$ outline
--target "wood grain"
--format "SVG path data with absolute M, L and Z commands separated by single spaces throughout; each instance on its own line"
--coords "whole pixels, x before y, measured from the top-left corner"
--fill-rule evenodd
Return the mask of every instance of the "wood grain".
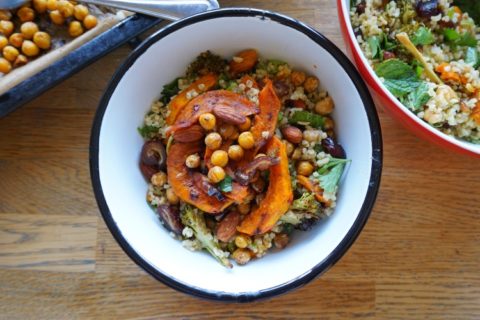
M 269 300 L 246 305 L 224 304 L 200 300 L 177 292 L 154 280 L 129 259 L 115 241 L 99 216 L 90 183 L 88 161 L 90 128 L 98 102 L 114 71 L 131 50 L 126 46 L 115 51 L 0 121 L 0 319 L 201 319 L 224 318 L 251 319 L 480 319 L 480 166 L 478 160 L 450 153 L 417 138 L 379 109 L 384 141 L 384 167 L 381 187 L 375 207 L 365 228 L 353 246 L 331 270 L 297 291 Z M 343 50 L 343 41 L 339 31 L 334 0 L 254 1 L 224 0 L 222 6 L 252 6 L 280 12 L 302 20 L 321 31 Z

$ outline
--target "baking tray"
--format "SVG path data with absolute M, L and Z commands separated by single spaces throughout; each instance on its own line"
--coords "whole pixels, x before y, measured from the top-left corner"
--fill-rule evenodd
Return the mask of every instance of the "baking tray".
M 45 91 L 61 82 L 118 47 L 135 38 L 144 32 L 163 21 L 162 19 L 150 17 L 145 15 L 135 14 L 121 21 L 108 30 L 99 35 L 40 72 L 20 83 L 2 95 L 0 97 L 0 117 L 3 117 L 41 94 Z

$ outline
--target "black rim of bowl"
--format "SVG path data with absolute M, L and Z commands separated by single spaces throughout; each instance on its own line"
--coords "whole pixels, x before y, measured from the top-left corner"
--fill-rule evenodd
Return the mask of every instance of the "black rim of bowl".
M 305 24 L 289 17 L 273 12 L 248 8 L 234 8 L 230 9 L 221 9 L 199 14 L 173 23 L 148 38 L 131 53 L 112 78 L 102 98 L 95 116 L 91 134 L 90 149 L 90 167 L 92 183 L 96 199 L 103 218 L 111 233 L 122 248 L 133 261 L 155 278 L 167 285 L 179 291 L 199 297 L 214 300 L 240 302 L 249 302 L 282 294 L 304 285 L 330 268 L 341 258 L 353 243 L 366 223 L 374 204 L 380 184 L 382 165 L 382 142 L 380 125 L 374 104 L 365 84 L 353 65 L 343 53 L 330 41 L 321 34 Z M 322 261 L 301 276 L 286 283 L 256 292 L 249 292 L 236 294 L 225 292 L 210 291 L 190 286 L 175 280 L 158 270 L 143 259 L 130 245 L 123 236 L 121 231 L 115 223 L 104 196 L 100 180 L 99 167 L 99 140 L 103 117 L 111 97 L 121 79 L 126 72 L 134 63 L 150 46 L 164 37 L 184 27 L 202 21 L 225 17 L 255 17 L 266 18 L 299 31 L 329 52 L 343 68 L 354 84 L 363 102 L 371 130 L 372 156 L 372 163 L 369 187 L 361 209 L 351 228 L 337 247 Z

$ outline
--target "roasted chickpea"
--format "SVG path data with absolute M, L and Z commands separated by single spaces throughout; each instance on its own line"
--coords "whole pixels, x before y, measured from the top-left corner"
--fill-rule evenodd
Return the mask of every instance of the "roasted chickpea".
M 235 237 L 235 244 L 238 248 L 242 248 L 242 249 L 247 247 L 247 246 L 251 244 L 251 238 L 248 236 L 242 234 Z
M 290 157 L 292 154 L 295 148 L 293 144 L 286 140 L 283 140 L 284 143 L 286 147 L 286 152 L 288 157 Z
M 234 134 L 235 130 L 234 126 L 230 124 L 222 124 L 218 129 L 219 134 L 221 135 L 224 140 L 226 140 L 228 139 Z
M 19 54 L 19 52 L 15 47 L 8 45 L 4 47 L 2 51 L 3 55 L 3 57 L 7 60 L 13 63 Z
M 167 181 L 167 176 L 165 172 L 161 171 L 160 171 L 156 173 L 151 177 L 151 181 L 152 185 L 160 187 L 164 185 Z
M 315 77 L 307 77 L 304 83 L 304 88 L 306 92 L 311 93 L 318 89 L 319 84 L 319 80 Z
M 211 156 L 211 162 L 214 166 L 225 167 L 228 163 L 228 155 L 226 151 L 222 150 L 215 150 Z
M 68 31 L 71 37 L 77 37 L 81 35 L 84 31 L 82 25 L 79 21 L 71 21 L 69 25 Z
M 45 32 L 40 32 L 42 31 L 35 33 L 34 37 L 33 38 L 34 43 L 40 48 L 46 50 L 50 48 L 51 44 L 51 39 L 49 34 Z
M 293 152 L 291 156 L 291 157 L 293 160 L 297 160 L 301 158 L 302 152 L 301 148 L 296 148 Z
M 281 249 L 285 248 L 289 242 L 289 240 L 290 240 L 288 235 L 284 233 L 278 233 L 280 234 L 276 234 L 274 240 L 273 238 L 273 242 L 276 248 Z
M 12 16 L 11 12 L 8 10 L 0 10 L 0 20 L 11 20 Z
M 242 124 L 238 125 L 238 129 L 242 132 L 244 131 L 248 131 L 250 129 L 251 125 L 251 119 L 247 117 L 245 122 Z
M 13 46 L 17 48 L 19 48 L 21 47 L 24 40 L 24 37 L 22 33 L 13 33 L 9 38 L 9 43 Z
M 14 25 L 13 22 L 5 20 L 1 20 L 0 23 L 0 33 L 2 33 L 7 37 L 8 37 L 12 34 L 14 29 Z
M 308 129 L 303 132 L 303 139 L 309 142 L 315 142 L 319 140 L 320 138 L 320 131 L 316 130 Z
M 47 9 L 51 11 L 57 10 L 57 0 L 47 0 Z
M 200 114 L 199 121 L 200 125 L 206 130 L 209 131 L 214 129 L 216 124 L 216 117 L 211 113 L 205 113 L 201 115 Z
M 213 133 L 209 133 L 205 138 L 205 145 L 209 148 L 213 150 L 217 150 L 221 146 L 222 142 L 222 137 L 216 132 L 211 132 Z
M 40 51 L 39 47 L 33 42 L 29 40 L 25 40 L 22 45 L 22 51 L 25 55 L 29 57 L 33 57 L 38 55 Z
M 334 127 L 334 121 L 329 117 L 325 117 L 324 128 L 324 129 L 328 131 L 329 130 L 333 129 Z
M 170 188 L 166 190 L 166 196 L 167 200 L 170 204 L 175 205 L 179 203 L 179 198 L 171 188 Z
M 209 180 L 213 183 L 217 183 L 221 181 L 225 178 L 225 173 L 224 169 L 218 166 L 214 166 L 209 170 L 208 175 Z
M 238 145 L 231 145 L 228 150 L 228 154 L 229 158 L 235 161 L 237 161 L 243 158 L 244 154 L 244 151 L 242 147 Z
M 310 162 L 306 161 L 300 161 L 297 166 L 297 174 L 309 177 L 313 172 L 314 168 L 312 164 Z
M 304 72 L 298 71 L 293 71 L 291 74 L 291 81 L 294 86 L 300 86 L 305 82 L 306 76 Z
M 0 59 L 0 73 L 6 74 L 10 72 L 12 68 L 11 63 L 6 59 L 2 57 Z
M 236 262 L 237 264 L 242 265 L 243 265 L 249 262 L 251 258 L 250 251 L 247 249 L 238 248 L 233 252 L 232 257 Z
M 21 25 L 20 30 L 23 35 L 24 39 L 28 39 L 28 40 L 32 39 L 35 33 L 39 31 L 39 29 L 36 23 L 32 22 L 28 21 L 30 22 L 25 22 Z
M 52 22 L 57 25 L 62 25 L 65 23 L 65 19 L 62 15 L 58 10 L 52 10 L 49 15 Z
M 16 67 L 22 66 L 28 63 L 28 59 L 25 55 L 21 54 L 19 54 L 14 63 L 13 66 Z
M 91 15 L 87 15 L 83 21 L 83 23 L 84 27 L 88 30 L 94 28 L 97 24 L 97 18 L 95 16 Z
M 48 1 L 46 0 L 33 0 L 33 6 L 36 11 L 41 14 L 41 13 L 45 13 L 47 10 L 47 5 Z
M 248 203 L 241 203 L 243 204 L 239 204 L 238 203 L 237 208 L 240 214 L 244 215 L 249 213 L 251 208 L 250 209 L 250 204 Z
M 35 17 L 35 12 L 32 8 L 26 7 L 22 7 L 16 13 L 19 18 L 21 22 L 33 21 Z
M 254 147 L 255 141 L 253 136 L 251 132 L 250 131 L 247 131 L 243 132 L 239 135 L 238 140 L 239 145 L 244 149 L 250 149 Z
M 71 3 L 65 0 L 62 0 L 57 2 L 57 9 L 61 14 L 64 18 L 68 18 L 72 16 L 74 12 L 74 5 Z
M 199 154 L 193 154 L 191 155 L 190 155 L 186 158 L 185 163 L 188 168 L 197 168 L 200 166 L 201 160 Z
M 315 112 L 321 115 L 327 115 L 331 113 L 333 111 L 334 105 L 333 99 L 329 96 L 327 96 L 327 97 L 319 101 L 315 104 Z
M 0 50 L 1 50 L 6 46 L 8 45 L 8 41 L 7 37 L 6 37 L 2 35 L 0 35 Z
M 89 13 L 89 12 L 88 8 L 84 5 L 79 4 L 74 7 L 74 13 L 73 13 L 75 18 L 80 21 L 83 21 L 85 18 Z

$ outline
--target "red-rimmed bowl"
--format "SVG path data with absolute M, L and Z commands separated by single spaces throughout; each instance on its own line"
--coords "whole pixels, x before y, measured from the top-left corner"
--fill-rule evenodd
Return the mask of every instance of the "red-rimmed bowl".
M 342 33 L 347 49 L 347 53 L 357 67 L 363 78 L 367 83 L 376 105 L 383 108 L 392 116 L 403 124 L 407 128 L 420 137 L 436 144 L 450 150 L 475 157 L 480 158 L 480 146 L 469 142 L 460 140 L 443 133 L 422 120 L 397 100 L 382 83 L 375 73 L 361 49 L 354 34 L 350 18 L 350 0 L 337 0 L 337 7 L 340 25 Z

